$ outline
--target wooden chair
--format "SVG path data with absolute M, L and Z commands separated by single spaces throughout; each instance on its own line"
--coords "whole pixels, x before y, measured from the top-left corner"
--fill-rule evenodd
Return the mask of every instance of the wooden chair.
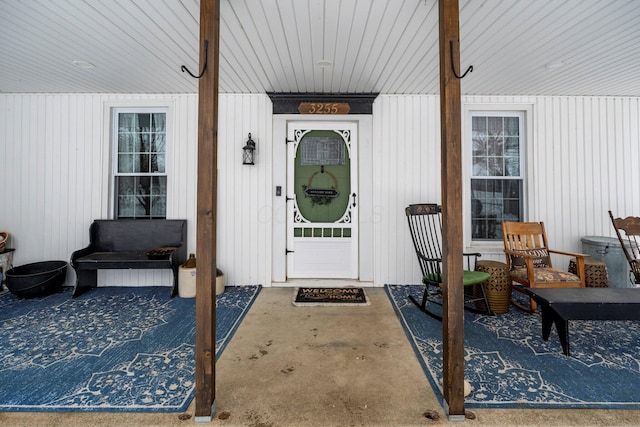
M 408 206 L 405 210 L 411 235 L 423 277 L 424 293 L 419 303 L 413 295 L 409 296 L 410 300 L 416 304 L 424 313 L 439 320 L 443 320 L 441 316 L 430 311 L 426 307 L 428 301 L 441 305 L 442 269 L 442 231 L 441 206 L 434 204 L 415 204 Z M 474 295 L 473 288 L 469 288 L 470 292 L 465 292 L 465 309 L 475 312 L 493 315 L 481 283 L 490 278 L 490 274 L 483 272 L 471 271 L 472 263 L 475 270 L 475 263 L 480 255 L 479 253 L 464 254 L 467 261 L 467 270 L 463 270 L 463 286 L 468 287 L 478 284 L 477 290 L 478 296 Z M 475 303 L 480 301 L 484 303 L 485 311 L 475 307 Z
M 543 222 L 502 222 L 504 250 L 511 280 L 525 287 L 538 288 L 574 288 L 585 287 L 584 259 L 589 255 L 553 250 L 549 250 L 545 228 Z M 553 267 L 550 254 L 556 254 L 566 256 L 575 257 L 577 274 L 570 273 Z M 512 303 L 524 311 L 533 312 L 537 309 L 535 301 L 530 298 L 530 307 L 526 307 L 512 299 Z M 523 293 L 527 292 L 515 285 L 512 289 Z
M 640 284 L 640 217 L 614 218 L 612 211 L 608 212 L 626 258 L 630 267 L 630 281 L 635 284 Z

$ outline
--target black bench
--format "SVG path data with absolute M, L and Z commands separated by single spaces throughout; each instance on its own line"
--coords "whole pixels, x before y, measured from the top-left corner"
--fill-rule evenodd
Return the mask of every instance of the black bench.
M 542 334 L 545 341 L 550 337 L 551 325 L 555 323 L 564 355 L 570 356 L 569 341 L 568 320 L 640 320 L 640 289 L 636 288 L 524 288 L 529 295 L 540 304 L 542 319 Z
M 147 220 L 142 220 L 95 220 L 90 227 L 90 243 L 87 247 L 73 252 L 70 263 L 76 273 L 76 280 L 73 294 L 74 298 L 87 290 L 97 286 L 97 269 L 173 269 L 173 285 L 171 296 L 175 296 L 178 290 L 178 267 L 185 262 L 187 253 L 186 241 L 187 220 L 163 220 L 159 219 Z M 149 254 L 148 252 L 160 248 L 176 248 L 172 250 L 166 249 Z

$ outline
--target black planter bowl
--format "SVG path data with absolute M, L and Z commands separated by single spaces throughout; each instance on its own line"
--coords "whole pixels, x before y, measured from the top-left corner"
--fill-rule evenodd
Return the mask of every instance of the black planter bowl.
M 6 285 L 9 291 L 15 295 L 22 298 L 31 298 L 43 296 L 59 291 L 64 283 L 66 277 L 67 261 L 46 261 L 27 264 L 9 269 L 6 273 Z

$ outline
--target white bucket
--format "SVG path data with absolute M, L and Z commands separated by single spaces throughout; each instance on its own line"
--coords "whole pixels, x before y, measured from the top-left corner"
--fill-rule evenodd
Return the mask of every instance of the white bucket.
M 179 290 L 179 296 L 183 298 L 192 298 L 196 296 L 196 268 L 187 268 L 180 266 L 178 274 Z
M 225 288 L 225 278 L 224 274 L 221 275 L 216 277 L 216 295 L 218 295 L 224 292 Z
M 185 298 L 192 298 L 196 296 L 196 268 L 187 268 L 180 266 L 178 274 L 179 288 L 179 296 Z M 225 277 L 224 274 L 216 277 L 216 295 L 222 294 L 225 289 Z

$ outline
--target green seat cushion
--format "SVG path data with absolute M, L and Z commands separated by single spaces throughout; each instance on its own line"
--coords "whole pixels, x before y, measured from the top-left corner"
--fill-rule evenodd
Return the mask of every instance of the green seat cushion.
M 489 273 L 477 271 L 468 271 L 464 270 L 463 283 L 465 286 L 479 283 L 483 282 L 491 277 Z
M 463 285 L 465 286 L 477 284 L 482 282 L 490 278 L 490 274 L 485 272 L 476 271 L 472 271 L 465 270 L 463 273 Z M 437 283 L 441 283 L 441 275 L 437 274 L 431 274 L 423 277 L 423 282 L 427 283 L 431 283 L 435 282 Z

